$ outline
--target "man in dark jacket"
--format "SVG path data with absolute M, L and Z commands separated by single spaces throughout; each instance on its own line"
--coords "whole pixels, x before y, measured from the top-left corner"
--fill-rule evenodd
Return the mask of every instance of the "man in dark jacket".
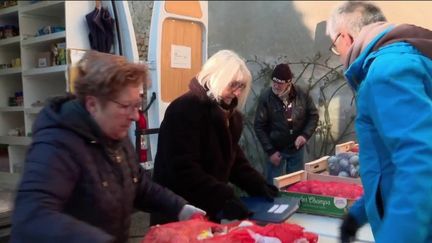
M 278 190 L 273 186 L 267 185 L 264 178 L 250 165 L 238 143 L 243 129 L 242 116 L 238 109 L 244 104 L 251 84 L 251 75 L 244 62 L 237 54 L 228 50 L 221 50 L 212 56 L 206 63 L 196 78 L 190 82 L 189 91 L 172 102 L 167 109 L 160 129 L 158 145 L 155 161 L 154 180 L 177 193 L 193 204 L 205 210 L 211 221 L 218 221 L 222 219 L 243 219 L 249 216 L 250 212 L 242 202 L 235 194 L 229 182 L 238 186 L 251 195 L 266 197 L 270 199 L 277 195 Z M 151 224 L 173 221 L 172 216 L 156 214 L 151 214 Z
M 254 130 L 264 150 L 269 155 L 269 159 L 266 170 L 267 182 L 272 183 L 274 177 L 304 169 L 303 157 L 304 153 L 303 147 L 314 132 L 317 126 L 319 118 L 318 112 L 310 96 L 303 91 L 300 87 L 292 83 L 293 76 L 288 64 L 278 64 L 275 68 L 272 74 L 272 86 L 262 91 L 259 99 L 255 117 Z
M 189 204 L 181 197 L 151 181 L 139 166 L 131 143 L 127 136 L 130 123 L 138 118 L 138 109 L 140 105 L 140 90 L 147 77 L 147 69 L 144 65 L 128 63 L 125 58 L 101 53 L 91 52 L 82 59 L 79 68 L 79 76 L 75 83 L 76 96 L 57 98 L 50 102 L 41 112 L 35 122 L 33 129 L 33 140 L 28 152 L 25 163 L 25 170 L 17 194 L 12 222 L 11 242 L 41 242 L 77 242 L 106 243 L 110 242 L 121 243 L 127 242 L 131 216 L 134 208 L 146 211 L 162 211 L 177 219 L 188 219 L 194 212 L 204 213 Z

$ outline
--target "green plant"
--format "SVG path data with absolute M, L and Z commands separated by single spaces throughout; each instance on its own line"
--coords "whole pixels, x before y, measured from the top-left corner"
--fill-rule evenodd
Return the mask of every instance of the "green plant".
M 330 65 L 329 58 L 323 60 L 322 55 L 318 54 L 311 58 L 305 60 L 290 62 L 286 56 L 281 56 L 272 61 L 264 61 L 260 58 L 256 56 L 251 60 L 246 61 L 253 72 L 253 83 L 251 92 L 244 110 L 245 117 L 244 122 L 244 131 L 241 141 L 241 145 L 245 152 L 248 158 L 258 170 L 263 171 L 265 161 L 267 161 L 267 155 L 263 152 L 260 144 L 253 130 L 253 123 L 257 104 L 257 100 L 263 87 L 268 87 L 270 84 L 270 79 L 273 68 L 278 63 L 284 62 L 289 64 L 295 75 L 295 83 L 303 87 L 307 93 L 312 93 L 315 98 L 320 115 L 319 123 L 315 133 L 308 142 L 306 149 L 308 160 L 310 160 L 334 153 L 334 148 L 336 144 L 340 143 L 346 138 L 354 135 L 353 129 L 354 113 L 353 102 L 355 98 L 352 92 L 349 90 L 351 96 L 347 113 L 343 115 L 348 118 L 343 125 L 339 127 L 339 131 L 334 131 L 331 116 L 331 108 L 332 102 L 342 91 L 346 91 L 347 84 L 343 79 L 342 69 L 340 65 L 334 67 Z M 316 94 L 318 94 L 318 98 L 316 99 Z

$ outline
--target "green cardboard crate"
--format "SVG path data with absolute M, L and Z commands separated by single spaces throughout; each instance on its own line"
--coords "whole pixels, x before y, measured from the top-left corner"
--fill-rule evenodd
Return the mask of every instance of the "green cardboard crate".
M 354 200 L 340 197 L 327 196 L 296 192 L 292 192 L 282 191 L 281 194 L 285 196 L 300 198 L 301 202 L 298 212 L 314 214 L 335 217 L 342 217 L 347 212 L 349 208 L 354 202 Z M 282 189 L 297 182 L 301 181 L 310 180 L 327 181 L 344 182 L 362 185 L 360 179 L 347 178 L 343 177 L 317 174 L 302 170 L 300 171 L 278 177 L 273 180 L 275 186 Z

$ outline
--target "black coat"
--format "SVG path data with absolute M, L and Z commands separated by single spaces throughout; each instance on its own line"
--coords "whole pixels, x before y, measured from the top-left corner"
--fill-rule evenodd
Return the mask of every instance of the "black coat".
M 160 210 L 176 217 L 186 202 L 180 197 L 152 182 L 139 166 L 130 141 L 126 138 L 122 141 L 112 141 L 103 136 L 98 127 L 89 114 L 80 103 L 65 99 L 55 101 L 41 111 L 33 128 L 33 141 L 29 149 L 25 162 L 25 170 L 17 194 L 12 222 L 11 242 L 47 242 L 51 243 L 84 242 L 127 242 L 130 223 L 130 217 L 134 207 L 141 210 Z
M 285 109 L 282 100 L 277 96 L 274 93 L 270 87 L 261 92 L 258 102 L 254 124 L 254 130 L 265 152 L 270 155 L 277 151 L 288 153 L 296 151 L 295 145 L 294 143 L 296 138 L 301 135 L 305 137 L 308 140 L 312 135 L 317 127 L 319 118 L 318 111 L 311 97 L 297 86 L 293 86 L 293 90 L 295 97 L 293 100 L 292 123 L 292 133 L 290 132 L 291 128 L 289 125 L 285 116 Z
M 259 195 L 258 188 L 262 188 L 266 182 L 262 175 L 250 165 L 238 143 L 241 135 L 243 126 L 241 114 L 237 111 L 233 112 L 229 119 L 229 126 L 225 118 L 225 114 L 217 103 L 209 98 L 201 85 L 194 78 L 189 86 L 190 91 L 173 101 L 167 109 L 163 120 L 161 124 L 154 170 L 154 180 L 182 196 L 192 204 L 205 210 L 211 220 L 215 220 L 215 216 L 221 209 L 226 201 L 235 197 L 233 189 L 228 183 L 233 183 L 252 195 Z
M 96 9 L 85 16 L 87 23 L 88 28 L 90 32 L 89 33 L 89 41 L 91 49 L 101 52 L 109 53 L 112 47 L 114 40 L 114 20 L 111 16 L 107 8 L 101 7 L 103 8 L 94 8 Z

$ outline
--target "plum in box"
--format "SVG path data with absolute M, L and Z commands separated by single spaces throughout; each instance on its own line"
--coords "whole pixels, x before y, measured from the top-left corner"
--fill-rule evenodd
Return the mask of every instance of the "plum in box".
M 286 196 L 300 198 L 301 202 L 298 211 L 299 212 L 336 217 L 341 217 L 348 212 L 349 208 L 356 200 L 342 197 L 329 196 L 298 192 L 290 192 L 283 190 L 287 187 L 301 181 L 314 180 L 326 182 L 342 182 L 355 184 L 361 186 L 361 182 L 360 179 L 346 178 L 342 177 L 325 175 L 312 173 L 303 170 L 274 178 L 273 182 L 275 186 L 281 189 L 281 195 Z
M 325 156 L 310 162 L 306 163 L 304 167 L 307 172 L 322 174 L 327 175 L 347 177 L 359 179 L 359 173 L 358 156 L 354 153 L 340 153 L 334 156 Z M 342 166 L 342 160 L 345 160 L 345 164 L 346 165 Z M 346 174 L 339 174 L 342 170 Z
M 305 170 L 309 172 L 316 173 L 324 174 L 328 175 L 328 161 L 330 157 L 331 156 L 323 156 L 323 157 L 307 163 L 305 163 Z M 335 147 L 335 153 L 336 157 L 339 154 L 349 152 L 356 153 L 357 155 L 358 151 L 358 144 L 357 144 L 353 141 L 349 141 L 349 142 L 338 144 Z

